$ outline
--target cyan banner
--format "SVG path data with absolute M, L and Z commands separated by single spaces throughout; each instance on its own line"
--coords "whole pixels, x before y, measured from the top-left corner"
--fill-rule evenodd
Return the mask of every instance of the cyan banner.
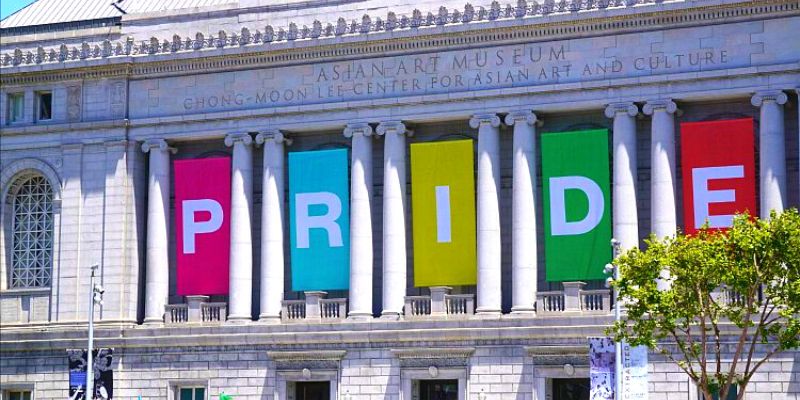
M 335 149 L 315 151 L 289 152 L 289 195 L 292 291 L 349 289 L 349 222 L 348 149 Z

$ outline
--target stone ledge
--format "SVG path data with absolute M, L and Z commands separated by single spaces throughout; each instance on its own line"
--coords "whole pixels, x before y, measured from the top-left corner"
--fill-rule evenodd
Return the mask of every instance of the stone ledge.
M 401 359 L 424 359 L 447 358 L 469 358 L 475 351 L 475 347 L 440 347 L 438 348 L 416 348 L 390 349 L 390 352 L 397 357 Z
M 344 358 L 347 352 L 346 350 L 315 350 L 311 351 L 268 351 L 267 356 L 275 361 L 339 361 Z
M 548 346 L 525 346 L 524 348 L 528 356 L 533 358 L 534 364 L 539 365 L 561 365 L 565 364 L 582 365 L 589 365 L 588 344 L 587 345 L 570 345 Z

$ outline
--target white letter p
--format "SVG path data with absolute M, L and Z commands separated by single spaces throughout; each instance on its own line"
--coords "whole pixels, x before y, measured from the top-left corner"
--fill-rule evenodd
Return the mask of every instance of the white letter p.
M 198 234 L 214 232 L 221 227 L 223 220 L 223 212 L 220 203 L 212 199 L 200 199 L 196 200 L 183 200 L 182 205 L 183 229 L 183 254 L 195 254 L 195 236 Z M 195 216 L 198 211 L 204 211 L 210 213 L 210 218 L 206 221 L 196 221 Z

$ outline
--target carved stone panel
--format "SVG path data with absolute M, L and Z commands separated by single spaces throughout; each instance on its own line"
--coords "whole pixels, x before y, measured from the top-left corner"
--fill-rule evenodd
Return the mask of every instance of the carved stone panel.
M 80 85 L 67 86 L 67 120 L 70 122 L 77 122 L 81 120 L 82 108 L 82 93 Z
M 110 109 L 112 118 L 121 118 L 125 117 L 126 91 L 126 82 L 122 81 L 113 81 L 109 83 L 110 99 Z

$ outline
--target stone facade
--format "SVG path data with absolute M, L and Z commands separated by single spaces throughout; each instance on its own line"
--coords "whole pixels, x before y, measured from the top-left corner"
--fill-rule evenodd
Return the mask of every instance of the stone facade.
M 102 34 L 80 25 L 41 32 L 34 27 L 7 28 L 0 43 L 0 193 L 3 203 L 0 243 L 0 397 L 16 389 L 32 390 L 36 399 L 67 398 L 67 349 L 85 348 L 89 265 L 98 263 L 105 303 L 95 309 L 97 346 L 114 348 L 114 397 L 175 400 L 175 388 L 186 385 L 206 388 L 209 397 L 223 390 L 243 399 L 294 400 L 293 382 L 330 381 L 333 397 L 342 400 L 416 400 L 414 382 L 424 379 L 458 379 L 460 400 L 552 400 L 552 380 L 588 376 L 586 337 L 601 335 L 612 319 L 608 309 L 580 310 L 532 311 L 536 296 L 564 289 L 545 280 L 540 176 L 532 176 L 538 224 L 526 231 L 537 240 L 535 280 L 528 286 L 516 284 L 513 259 L 516 182 L 515 134 L 533 134 L 588 128 L 627 129 L 626 149 L 636 154 L 632 170 L 613 165 L 636 190 L 614 194 L 633 221 L 614 220 L 630 242 L 663 228 L 664 208 L 651 191 L 653 170 L 651 137 L 663 133 L 664 110 L 673 123 L 747 117 L 773 132 L 783 132 L 782 159 L 759 145 L 755 154 L 759 165 L 786 166 L 782 191 L 762 181 L 759 202 L 800 207 L 798 88 L 800 84 L 800 4 L 792 0 L 591 1 L 521 2 L 512 5 L 429 2 L 341 1 L 268 3 L 245 0 L 216 8 L 128 14 Z M 500 259 L 485 264 L 489 273 L 475 286 L 452 288 L 451 295 L 476 295 L 477 314 L 438 315 L 398 315 L 383 295 L 428 296 L 429 290 L 413 287 L 413 249 L 409 213 L 405 218 L 405 243 L 405 284 L 384 284 L 384 193 L 399 193 L 400 176 L 390 189 L 384 185 L 384 155 L 406 145 L 454 137 L 475 138 L 477 154 L 486 135 L 496 136 L 498 152 L 493 154 L 499 227 L 482 242 L 499 244 Z M 261 282 L 263 276 L 281 276 L 280 269 L 262 273 L 262 224 L 266 201 L 264 153 L 358 146 L 360 161 L 371 161 L 372 183 L 359 182 L 374 195 L 361 221 L 371 220 L 371 256 L 360 260 L 370 279 L 360 281 L 357 319 L 288 321 L 279 301 L 309 298 L 291 289 L 288 241 L 284 240 L 283 299 L 261 295 L 272 282 Z M 250 278 L 249 302 L 216 295 L 202 301 L 226 305 L 241 321 L 212 321 L 169 324 L 162 316 L 164 305 L 149 302 L 154 289 L 165 291 L 167 305 L 185 303 L 176 293 L 174 211 L 169 197 L 165 224 L 149 223 L 155 153 L 165 161 L 235 153 L 236 145 L 252 158 L 252 194 L 240 198 L 251 203 L 252 257 L 237 262 L 239 277 Z M 18 177 L 30 171 L 44 176 L 54 189 L 52 285 L 36 289 L 10 289 L 9 189 Z M 800 400 L 800 352 L 786 352 L 763 366 L 748 389 L 747 400 Z M 649 366 L 651 400 L 697 400 L 697 391 L 678 367 L 654 355 Z M 37 120 L 37 98 L 43 92 L 52 92 L 52 119 Z M 674 184 L 677 229 L 683 227 L 682 181 L 679 173 Z M 147 240 L 165 234 L 166 257 L 152 259 Z M 22 120 L 10 121 L 9 94 L 23 94 Z M 355 299 L 346 292 L 329 292 L 327 297 Z M 531 163 L 540 172 L 540 157 L 534 151 Z M 410 188 L 410 172 L 396 171 Z M 168 280 L 152 284 L 153 270 Z M 585 289 L 602 289 L 602 282 L 589 282 Z M 251 142 L 234 144 L 243 132 Z

